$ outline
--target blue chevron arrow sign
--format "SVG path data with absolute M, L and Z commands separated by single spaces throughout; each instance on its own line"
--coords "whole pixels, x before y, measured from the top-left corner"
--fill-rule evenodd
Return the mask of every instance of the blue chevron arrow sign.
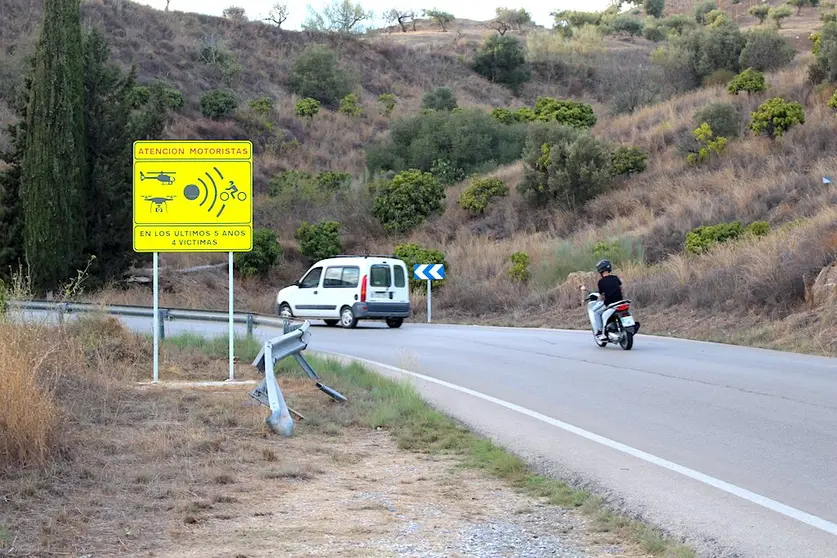
M 441 280 L 445 278 L 445 269 L 443 264 L 416 264 L 414 267 L 414 278 L 417 280 L 425 280 L 429 281 L 436 280 Z

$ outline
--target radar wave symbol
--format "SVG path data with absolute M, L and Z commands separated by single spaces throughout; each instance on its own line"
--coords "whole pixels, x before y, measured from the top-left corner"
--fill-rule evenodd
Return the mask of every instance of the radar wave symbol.
M 212 187 L 201 177 L 197 179 L 203 188 L 203 198 L 198 205 L 203 207 L 209 202 L 207 209 L 207 213 L 212 213 L 219 199 L 219 193 L 217 184 L 212 174 L 206 171 L 205 175 Z M 184 195 L 189 199 L 193 201 L 200 197 L 201 189 L 193 184 L 189 184 L 184 190 Z M 221 206 L 215 217 L 218 218 L 222 215 L 226 207 L 225 203 L 221 202 Z M 217 167 L 212 167 L 222 181 L 225 177 Z

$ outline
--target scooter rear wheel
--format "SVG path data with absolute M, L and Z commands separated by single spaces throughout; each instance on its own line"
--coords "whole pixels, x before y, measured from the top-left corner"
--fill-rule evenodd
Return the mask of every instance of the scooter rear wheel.
M 623 336 L 620 342 L 620 347 L 624 350 L 631 350 L 633 343 L 633 333 L 625 331 Z

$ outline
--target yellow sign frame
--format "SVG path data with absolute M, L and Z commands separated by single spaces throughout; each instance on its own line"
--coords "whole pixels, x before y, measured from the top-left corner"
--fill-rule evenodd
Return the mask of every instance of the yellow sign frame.
M 253 247 L 253 146 L 250 140 L 141 140 L 134 142 L 132 194 L 133 204 L 133 249 L 137 253 L 251 252 Z

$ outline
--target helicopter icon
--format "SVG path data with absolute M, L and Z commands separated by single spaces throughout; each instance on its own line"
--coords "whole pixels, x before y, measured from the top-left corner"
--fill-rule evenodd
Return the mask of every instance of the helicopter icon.
M 141 181 L 150 180 L 156 180 L 163 184 L 169 185 L 174 184 L 175 180 L 174 175 L 177 173 L 173 172 L 168 172 L 162 171 L 155 173 L 151 172 L 148 176 L 144 172 L 140 171 L 140 177 Z
M 160 213 L 167 211 L 167 202 L 174 200 L 175 196 L 158 197 L 146 196 L 142 196 L 145 200 L 151 203 L 150 210 L 155 212 Z

